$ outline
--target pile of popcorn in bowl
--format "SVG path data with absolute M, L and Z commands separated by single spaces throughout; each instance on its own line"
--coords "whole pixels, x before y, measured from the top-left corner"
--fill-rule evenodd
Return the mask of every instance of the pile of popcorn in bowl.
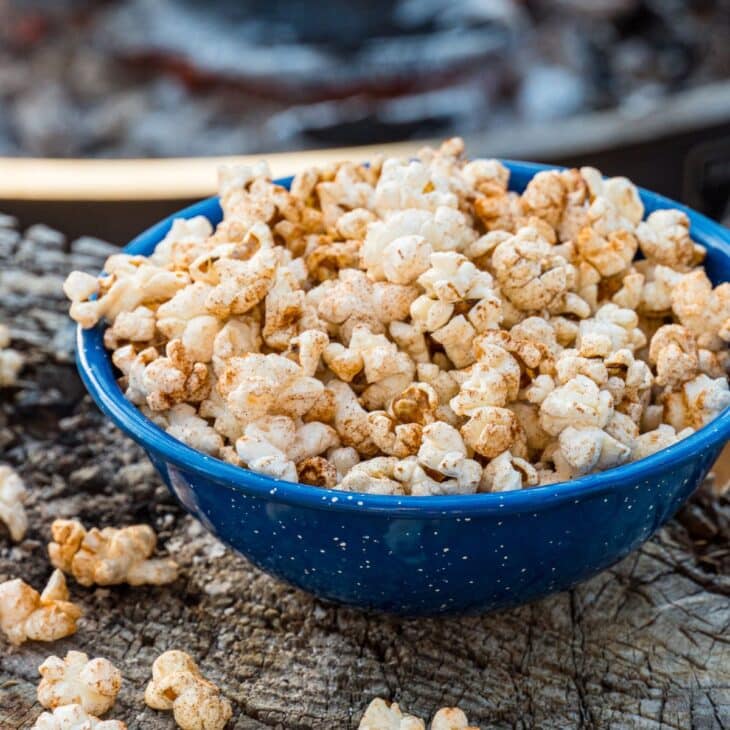
M 215 227 L 205 218 L 178 219 L 150 257 L 118 253 L 107 260 L 102 277 L 74 271 L 65 282 L 72 317 L 85 329 L 107 321 L 104 337 L 126 397 L 170 435 L 211 456 L 278 479 L 351 492 L 419 496 L 509 491 L 560 482 L 646 457 L 703 427 L 730 405 L 727 344 L 730 340 L 730 282 L 714 287 L 703 268 L 704 250 L 690 237 L 689 220 L 682 210 L 656 210 L 647 217 L 636 187 L 624 177 L 605 179 L 593 168 L 539 171 L 521 194 L 509 191 L 509 171 L 496 159 L 465 160 L 463 141 L 451 138 L 438 149 L 424 148 L 415 159 L 375 159 L 367 166 L 348 162 L 298 173 L 288 189 L 271 181 L 266 165 L 223 168 L 220 178 L 221 222 Z

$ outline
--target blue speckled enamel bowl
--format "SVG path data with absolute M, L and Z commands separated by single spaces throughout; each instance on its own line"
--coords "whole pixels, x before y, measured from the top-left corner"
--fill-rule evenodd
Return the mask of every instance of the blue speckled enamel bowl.
M 163 432 L 126 400 L 116 382 L 111 360 L 103 345 L 103 329 L 78 330 L 77 363 L 85 385 L 102 411 L 144 448 L 170 490 L 207 529 L 265 571 L 325 599 L 408 615 L 490 611 L 522 603 L 569 587 L 600 572 L 638 547 L 669 519 L 703 479 L 730 435 L 730 409 L 694 435 L 644 460 L 566 483 L 506 493 L 434 497 L 397 497 L 335 492 L 281 481 L 249 472 L 196 451 Z M 666 207 L 681 207 L 691 219 L 693 237 L 708 249 L 707 271 L 715 283 L 730 279 L 730 232 L 706 218 L 658 195 L 641 191 L 647 212 Z M 170 228 L 173 218 L 205 215 L 214 225 L 222 218 L 218 202 L 214 197 L 190 207 L 150 228 L 124 249 L 130 254 L 150 254 Z M 511 187 L 519 192 L 542 166 L 524 163 L 506 163 L 511 172 Z

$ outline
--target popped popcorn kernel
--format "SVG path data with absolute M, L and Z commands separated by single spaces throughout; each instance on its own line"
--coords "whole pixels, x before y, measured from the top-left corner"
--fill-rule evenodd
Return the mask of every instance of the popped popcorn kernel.
M 51 524 L 52 540 L 48 545 L 49 558 L 55 567 L 73 576 L 82 585 L 113 585 L 124 583 L 134 586 L 147 584 L 160 585 L 172 582 L 177 578 L 178 566 L 170 559 L 149 559 L 156 547 L 157 537 L 149 525 L 135 525 L 123 528 L 92 528 L 88 532 L 78 520 L 57 519 Z
M 222 695 L 217 687 L 203 677 L 196 663 L 184 651 L 170 650 L 159 656 L 152 665 L 152 678 L 145 691 L 145 702 L 151 709 L 172 711 L 176 724 L 183 730 L 223 730 L 232 716 L 232 708 L 230 702 Z
M 63 572 L 55 569 L 41 594 L 20 579 L 8 580 L 0 584 L 0 628 L 11 644 L 19 645 L 28 640 L 41 641 L 55 641 L 75 633 L 77 620 L 82 616 L 82 610 L 69 600 L 69 594 Z
M 37 719 L 31 730 L 127 730 L 126 723 L 116 720 L 101 720 L 85 711 L 80 704 L 71 704 L 57 707 L 51 712 L 43 712 Z
M 111 709 L 121 688 L 122 678 L 121 673 L 107 660 L 103 658 L 90 659 L 85 653 L 77 651 L 69 651 L 64 659 L 56 656 L 50 656 L 39 666 L 38 671 L 42 678 L 37 691 L 38 702 L 44 707 L 52 710 L 61 706 L 80 705 L 87 714 L 101 716 Z
M 375 698 L 368 706 L 360 721 L 358 730 L 426 730 L 426 726 L 424 721 L 412 715 L 403 713 L 397 703 L 389 704 L 380 698 Z M 430 730 L 479 730 L 474 726 L 469 726 L 466 714 L 458 708 L 452 707 L 446 707 L 438 710 L 431 720 Z
M 0 465 L 0 522 L 4 523 L 10 534 L 10 538 L 15 542 L 19 542 L 24 538 L 28 525 L 28 521 L 24 506 L 28 493 L 23 482 L 17 473 L 10 467 L 6 465 Z
M 18 351 L 9 347 L 11 341 L 10 332 L 6 325 L 0 323 L 0 388 L 14 386 L 17 382 L 18 376 L 25 364 L 25 357 Z

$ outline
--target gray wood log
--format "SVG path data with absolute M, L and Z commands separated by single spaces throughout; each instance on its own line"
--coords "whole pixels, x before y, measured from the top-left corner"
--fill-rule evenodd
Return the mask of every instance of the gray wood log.
M 706 485 L 665 529 L 621 564 L 573 590 L 512 611 L 479 617 L 438 620 L 404 620 L 322 603 L 261 573 L 208 535 L 175 504 L 138 447 L 109 424 L 84 394 L 71 360 L 72 331 L 60 293 L 61 276 L 72 267 L 99 269 L 106 247 L 90 242 L 72 244 L 38 229 L 23 241 L 0 232 L 0 320 L 10 325 L 16 346 L 29 360 L 17 388 L 0 392 L 0 454 L 23 475 L 32 495 L 28 504 L 30 528 L 24 542 L 14 546 L 0 527 L 0 581 L 18 576 L 40 589 L 50 572 L 45 546 L 54 517 L 78 517 L 90 526 L 150 522 L 160 534 L 161 551 L 173 555 L 184 568 L 176 584 L 162 588 L 83 588 L 70 581 L 73 597 L 86 611 L 76 635 L 53 644 L 29 643 L 13 649 L 0 637 L 0 729 L 30 728 L 41 709 L 35 700 L 38 666 L 46 656 L 74 649 L 109 658 L 124 673 L 124 686 L 110 717 L 126 720 L 131 730 L 173 728 L 172 716 L 147 709 L 141 698 L 154 658 L 169 647 L 187 650 L 235 705 L 231 728 L 355 728 L 363 708 L 376 695 L 399 701 L 405 709 L 425 717 L 446 704 L 459 704 L 481 728 L 730 728 L 730 501 Z

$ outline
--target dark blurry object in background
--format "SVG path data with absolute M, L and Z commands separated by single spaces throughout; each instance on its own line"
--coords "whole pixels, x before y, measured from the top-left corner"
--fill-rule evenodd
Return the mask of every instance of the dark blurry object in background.
M 0 0 L 0 155 L 132 157 L 231 154 L 469 133 L 510 127 L 522 121 L 554 120 L 597 109 L 650 107 L 667 94 L 730 77 L 730 16 L 727 0 L 352 0 L 346 3 L 321 3 L 299 0 Z

